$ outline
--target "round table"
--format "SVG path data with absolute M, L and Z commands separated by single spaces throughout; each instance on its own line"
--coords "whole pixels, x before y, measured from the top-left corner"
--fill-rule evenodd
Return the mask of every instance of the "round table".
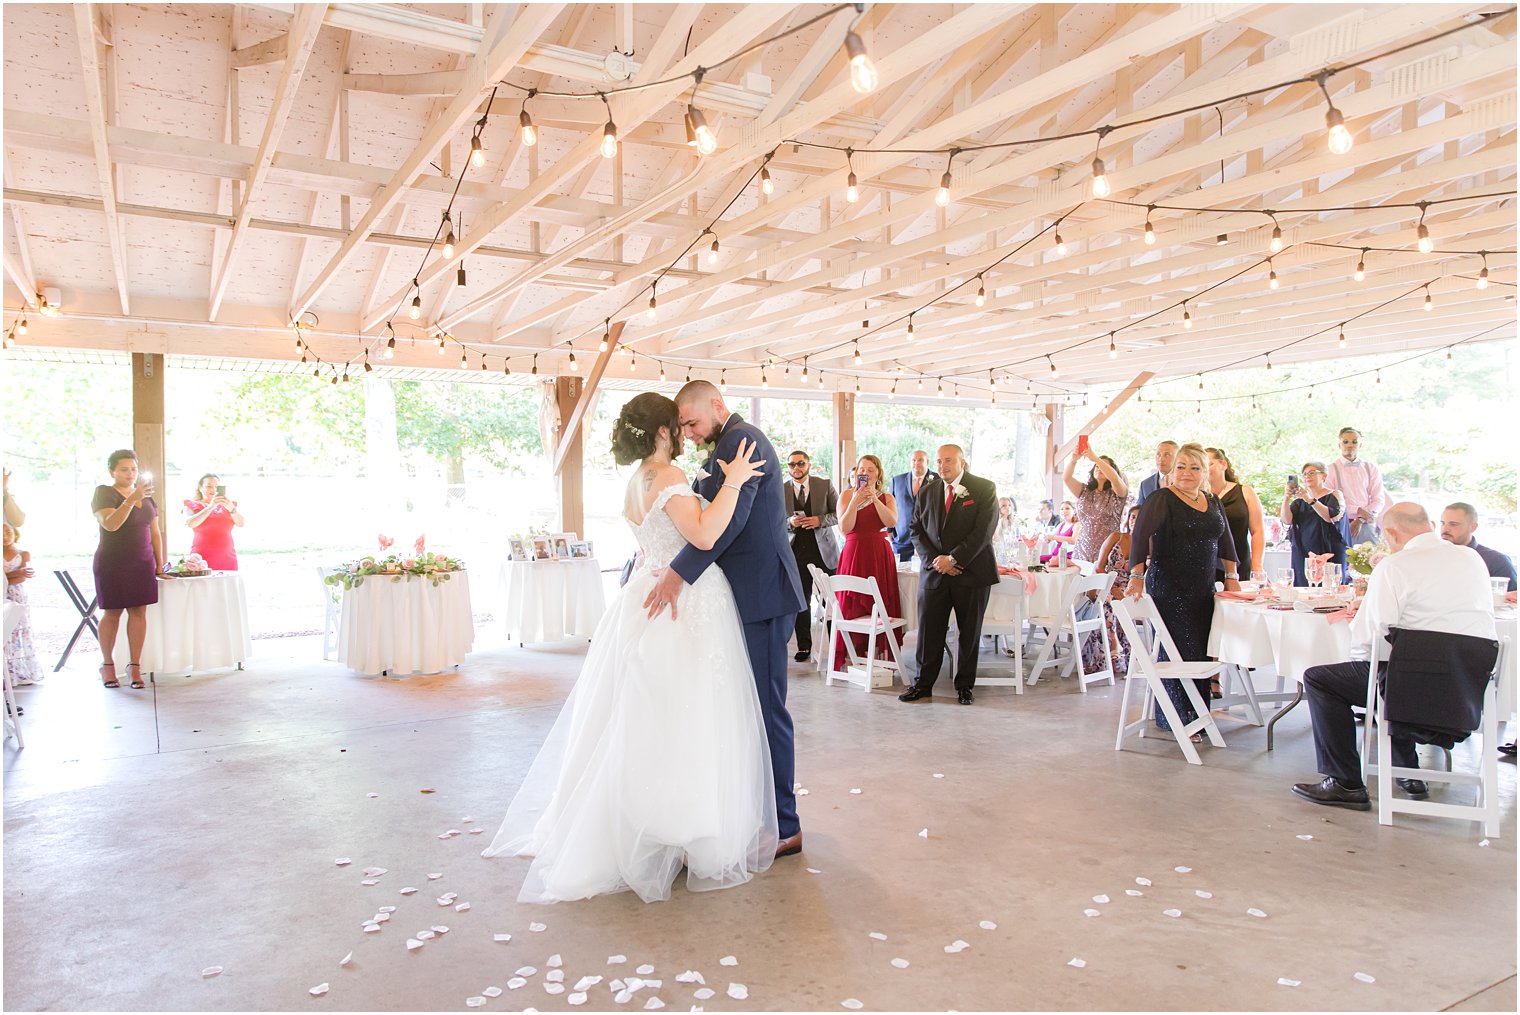
M 337 661 L 363 674 L 394 676 L 435 673 L 460 665 L 473 646 L 474 626 L 467 572 L 458 571 L 435 584 L 429 578 L 413 576 L 396 577 L 370 576 L 357 586 L 342 592 Z
M 500 585 L 505 600 L 504 623 L 507 634 L 521 645 L 559 641 L 568 638 L 591 638 L 606 608 L 601 569 L 595 557 L 563 560 L 506 561 L 500 572 Z
M 217 669 L 238 668 L 252 655 L 245 587 L 240 575 L 234 571 L 219 571 L 196 577 L 158 580 L 158 602 L 146 608 L 146 636 L 140 661 L 143 673 L 180 676 Z M 124 616 L 115 643 L 114 655 L 120 671 L 128 657 L 127 624 Z
M 1069 604 L 1071 583 L 1081 576 L 1080 568 L 1070 567 L 1060 571 L 1034 572 L 1037 587 L 1026 599 L 1025 615 L 1032 620 L 1058 620 L 1065 616 Z M 987 624 L 1009 623 L 1017 616 L 1017 600 L 1025 596 L 1025 585 L 1022 579 L 1000 574 L 998 584 L 992 588 L 984 618 Z M 910 566 L 899 566 L 898 574 L 899 594 L 908 633 L 918 628 L 917 601 L 921 573 Z

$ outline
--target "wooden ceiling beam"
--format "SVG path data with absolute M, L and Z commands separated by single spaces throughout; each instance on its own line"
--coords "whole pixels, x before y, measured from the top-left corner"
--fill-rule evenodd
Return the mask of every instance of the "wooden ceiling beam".
M 94 4 L 80 3 L 72 6 L 76 38 L 78 44 L 91 140 L 93 144 L 94 166 L 103 204 L 105 231 L 122 314 L 130 313 L 129 281 L 124 226 L 116 209 L 116 191 L 113 166 L 107 141 L 107 115 L 108 103 L 103 80 L 104 47 L 96 36 Z

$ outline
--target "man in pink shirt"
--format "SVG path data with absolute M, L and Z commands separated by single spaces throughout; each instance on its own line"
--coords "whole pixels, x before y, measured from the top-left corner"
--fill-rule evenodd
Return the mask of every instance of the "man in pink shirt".
M 1348 546 L 1370 541 L 1377 542 L 1382 535 L 1375 522 L 1389 505 L 1378 466 L 1358 457 L 1361 433 L 1353 428 L 1344 426 L 1339 433 L 1340 457 L 1328 466 L 1328 485 L 1338 493 L 1345 514 L 1339 524 L 1342 536 Z

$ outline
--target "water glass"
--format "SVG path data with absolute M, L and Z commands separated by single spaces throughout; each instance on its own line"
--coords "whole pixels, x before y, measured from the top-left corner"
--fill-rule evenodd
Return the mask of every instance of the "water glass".
M 1274 585 L 1279 588 L 1287 588 L 1292 587 L 1294 580 L 1294 575 L 1291 567 L 1281 567 L 1275 570 Z
M 1495 608 L 1500 608 L 1507 605 L 1507 600 L 1509 581 L 1506 577 L 1490 578 L 1493 601 Z

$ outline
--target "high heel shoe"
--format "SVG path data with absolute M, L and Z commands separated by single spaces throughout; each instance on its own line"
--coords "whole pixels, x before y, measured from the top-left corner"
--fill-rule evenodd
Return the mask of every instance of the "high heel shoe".
M 100 674 L 103 681 L 103 686 L 107 688 L 118 688 L 120 685 L 115 673 L 115 668 L 114 664 L 103 664 L 100 668 Z M 109 676 L 107 673 L 108 669 L 110 672 Z
M 136 663 L 129 663 L 126 668 L 130 671 L 136 670 L 136 674 L 131 681 L 129 686 L 134 689 L 142 689 L 146 686 L 142 678 L 140 665 Z

